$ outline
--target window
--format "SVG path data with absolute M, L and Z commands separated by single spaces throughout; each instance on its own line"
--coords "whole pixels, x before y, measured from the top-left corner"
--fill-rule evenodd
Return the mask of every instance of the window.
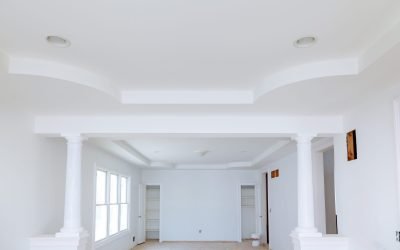
M 129 211 L 129 201 L 128 197 L 129 181 L 128 177 L 102 170 L 96 170 L 96 193 L 95 238 L 95 242 L 108 238 L 128 229 Z

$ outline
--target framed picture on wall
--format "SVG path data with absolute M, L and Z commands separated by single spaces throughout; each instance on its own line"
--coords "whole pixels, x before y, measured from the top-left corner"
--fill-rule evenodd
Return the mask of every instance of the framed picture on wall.
M 348 161 L 356 160 L 357 158 L 357 152 L 356 135 L 356 130 L 353 130 L 349 132 L 348 131 L 346 139 L 347 141 L 347 155 Z

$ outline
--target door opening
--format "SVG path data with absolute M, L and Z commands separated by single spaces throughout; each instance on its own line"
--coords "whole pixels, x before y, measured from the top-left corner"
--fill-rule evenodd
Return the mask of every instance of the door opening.
M 146 240 L 159 240 L 160 238 L 160 186 L 158 185 L 149 185 L 147 186 L 146 187 L 146 208 L 145 231 Z
M 334 156 L 334 149 L 333 147 L 322 153 L 323 155 L 324 177 L 325 201 L 325 205 L 326 227 L 326 234 L 338 234 L 337 220 L 335 192 L 335 184 L 334 175 L 335 171 Z
M 242 239 L 251 239 L 251 234 L 255 233 L 256 231 L 256 220 L 255 197 L 255 186 L 253 185 L 242 185 L 241 188 L 241 223 Z

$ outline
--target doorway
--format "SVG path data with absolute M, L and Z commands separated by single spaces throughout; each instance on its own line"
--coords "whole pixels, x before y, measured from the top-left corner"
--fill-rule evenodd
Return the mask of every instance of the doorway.
M 146 240 L 160 240 L 160 185 L 146 185 L 146 193 L 145 226 L 145 234 Z
M 337 217 L 336 208 L 335 185 L 334 172 L 335 174 L 334 152 L 334 148 L 332 147 L 327 150 L 323 152 L 323 156 L 324 178 L 325 205 L 326 233 L 329 234 L 338 234 Z
M 243 240 L 250 239 L 251 239 L 251 234 L 255 233 L 256 231 L 256 219 L 255 196 L 255 185 L 242 185 L 241 188 L 241 233 L 242 233 L 241 237 Z

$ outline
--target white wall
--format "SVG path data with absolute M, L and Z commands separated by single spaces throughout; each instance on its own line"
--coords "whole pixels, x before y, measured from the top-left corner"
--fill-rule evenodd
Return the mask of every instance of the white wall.
M 83 148 L 82 161 L 83 174 L 82 177 L 83 181 L 82 192 L 82 214 L 83 226 L 91 235 L 88 248 L 89 250 L 96 246 L 92 245 L 94 233 L 94 216 L 95 208 L 94 204 L 95 184 L 95 172 L 96 166 L 123 174 L 130 177 L 131 183 L 131 212 L 130 216 L 131 220 L 130 225 L 130 232 L 119 238 L 96 248 L 102 250 L 127 250 L 133 247 L 134 245 L 132 238 L 136 233 L 138 213 L 138 186 L 140 182 L 140 170 L 132 165 L 113 156 L 96 147 L 91 145 L 86 141 Z
M 29 237 L 45 234 L 53 234 L 59 231 L 63 224 L 66 156 L 66 144 L 65 139 L 47 138 L 33 134 L 33 120 L 30 116 L 20 113 L 10 114 L 2 113 L 0 119 L 0 208 L 0 249 L 29 250 Z M 132 230 L 130 234 L 99 249 L 103 250 L 110 249 L 128 250 L 132 245 L 132 235 L 135 234 L 137 214 L 137 192 L 140 175 L 139 171 L 128 164 L 84 142 L 83 151 L 83 183 L 82 212 L 83 226 L 92 234 L 92 227 L 94 196 L 94 178 L 93 174 L 95 161 L 102 166 L 131 176 L 132 186 L 131 198 L 132 202 L 131 226 Z
M 161 215 L 160 236 L 162 241 L 235 241 L 239 239 L 241 235 L 239 230 L 240 222 L 240 184 L 256 184 L 258 180 L 258 173 L 255 171 L 235 171 L 231 170 L 225 171 L 209 170 L 172 170 L 154 171 L 148 170 L 142 172 L 142 182 L 145 184 L 161 184 Z M 197 231 L 202 230 L 201 234 Z
M 1 113 L 0 118 L 0 221 L 0 249 L 25 250 L 29 248 L 29 237 L 46 233 L 54 233 L 62 227 L 65 175 L 65 157 L 66 147 L 64 142 L 59 139 L 48 139 L 32 134 L 33 121 L 29 116 L 21 114 L 7 114 Z
M 344 121 L 346 132 L 356 128 L 357 134 L 358 160 L 347 162 L 346 145 L 345 135 L 335 136 L 335 162 L 336 166 L 335 182 L 337 193 L 337 201 L 338 223 L 339 233 L 351 237 L 351 250 L 391 250 L 400 249 L 400 243 L 395 242 L 395 231 L 400 229 L 400 221 L 397 203 L 395 148 L 394 140 L 393 111 L 392 102 L 394 98 L 400 94 L 400 87 L 392 87 L 374 95 L 363 103 L 344 116 Z
M 269 207 L 271 211 L 269 218 L 270 244 L 271 249 L 276 250 L 292 250 L 293 248 L 292 240 L 290 236 L 291 232 L 296 228 L 297 224 L 297 155 L 294 153 L 264 167 L 261 171 L 262 173 L 269 172 Z M 279 169 L 280 175 L 278 178 L 271 179 L 270 170 Z M 263 232 L 263 238 L 265 242 L 265 230 L 266 221 L 264 217 L 264 221 L 262 226 Z M 265 197 L 265 189 L 264 187 L 261 197 Z M 266 211 L 265 203 L 263 203 L 262 211 Z M 265 185 L 265 179 L 263 178 L 263 185 Z
M 335 195 L 334 176 L 335 172 L 334 153 L 334 149 L 332 148 L 327 151 L 323 153 L 324 169 L 324 180 L 325 202 L 325 206 L 326 228 L 326 234 L 337 234 L 336 221 L 336 216 Z

